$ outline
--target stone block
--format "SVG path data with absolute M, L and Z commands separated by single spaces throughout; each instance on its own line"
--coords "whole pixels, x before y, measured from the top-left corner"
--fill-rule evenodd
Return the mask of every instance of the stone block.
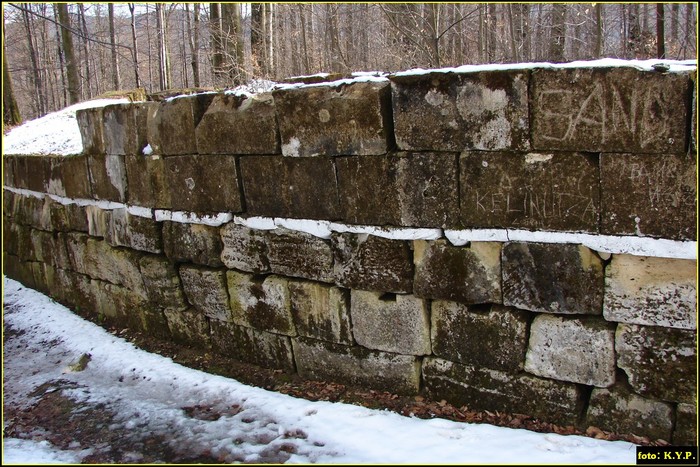
M 492 306 L 487 310 L 475 309 L 471 310 L 463 304 L 435 299 L 432 303 L 431 316 L 431 338 L 433 355 L 478 368 L 486 368 L 514 373 L 523 369 L 528 336 L 528 313 L 521 310 L 511 309 L 496 305 Z
M 126 208 L 119 208 L 111 211 L 109 229 L 106 239 L 112 246 L 126 246 L 132 249 L 154 253 L 161 253 L 163 250 L 163 244 L 161 236 L 161 224 L 154 219 L 130 214 Z
M 275 114 L 275 107 L 271 92 L 255 94 L 251 96 L 227 94 L 216 94 L 195 129 L 197 150 L 198 154 L 280 154 L 279 134 Z
M 494 303 L 502 303 L 501 284 L 501 244 L 496 242 L 473 242 L 467 247 L 455 247 L 445 240 L 440 240 L 428 242 L 417 239 L 414 243 L 414 258 L 415 268 L 414 291 L 417 297 L 448 300 L 469 304 Z
M 349 84 L 343 83 L 318 86 L 313 85 L 274 90 L 273 94 L 280 134 L 283 155 L 293 157 L 326 155 L 324 156 L 347 155 L 377 155 L 386 153 L 394 146 L 391 117 L 391 100 L 389 82 L 356 82 Z
M 617 384 L 607 389 L 593 388 L 585 420 L 586 426 L 594 426 L 603 430 L 621 434 L 631 434 L 647 437 L 652 440 L 661 439 L 670 442 L 671 438 L 673 408 L 670 404 L 641 397 L 631 391 L 621 384 Z
M 310 159 L 286 158 L 282 156 L 250 156 L 241 158 L 240 163 L 246 203 L 246 211 L 249 215 L 334 220 L 339 219 L 338 193 L 334 163 L 331 157 L 318 157 Z
M 530 147 L 529 137 L 528 92 L 529 72 L 520 70 L 502 70 L 465 73 L 445 73 L 439 72 L 391 77 L 395 133 L 398 147 L 405 150 L 425 150 L 458 151 L 473 149 L 488 150 L 499 150 L 509 148 L 527 151 Z
M 89 155 L 87 158 L 92 193 L 95 198 L 105 200 L 124 203 L 127 199 L 127 179 L 126 172 L 125 157 L 121 155 L 108 155 L 100 154 L 98 155 Z
M 430 332 L 430 321 L 428 307 L 425 301 L 410 295 L 382 294 L 378 292 L 351 290 L 351 316 L 353 327 L 353 335 L 358 344 L 370 349 L 379 350 L 407 355 L 426 355 L 431 353 Z
M 48 193 L 75 199 L 79 198 L 86 199 L 92 198 L 89 173 L 87 161 L 87 156 L 83 155 L 77 156 L 65 156 L 55 157 L 51 159 L 50 178 L 48 184 Z
M 235 157 L 224 155 L 185 155 L 187 156 L 168 157 L 164 159 L 164 166 L 167 188 L 169 192 L 171 209 L 198 212 L 239 212 L 243 210 L 242 202 Z
M 695 155 L 615 154 L 601 154 L 601 187 L 602 197 L 601 234 L 629 234 L 643 236 L 661 237 L 679 240 L 696 240 L 697 202 L 697 163 Z
M 207 266 L 216 267 L 222 266 L 221 255 L 223 247 L 218 227 L 205 225 L 165 221 L 162 228 L 163 242 L 163 248 L 166 255 L 173 262 L 190 262 Z
M 593 251 L 584 246 L 568 244 L 553 244 L 512 242 L 505 244 L 502 251 L 503 291 L 504 305 L 528 310 L 551 313 L 574 314 L 602 314 L 604 282 L 603 262 Z
M 391 292 L 398 293 L 411 293 L 413 289 L 413 276 L 412 251 L 407 241 L 393 240 L 367 234 L 333 233 L 331 239 L 334 257 L 334 273 L 335 281 L 339 286 L 355 289 Z
M 52 187 L 51 172 L 52 165 L 58 157 L 35 155 L 24 155 L 17 156 L 16 163 L 16 187 L 44 193 L 47 192 L 51 193 L 50 188 Z
M 76 111 L 76 118 L 81 136 L 84 154 L 105 154 L 104 121 L 103 107 L 93 107 L 95 108 L 80 109 Z
M 162 102 L 157 106 L 148 107 L 147 126 L 147 138 L 154 154 L 167 156 L 174 155 L 197 154 L 197 150 L 195 129 L 214 97 L 213 93 L 208 93 L 171 98 Z
M 270 270 L 274 273 L 286 276 L 304 278 L 322 282 L 333 283 L 333 253 L 329 242 L 307 233 L 278 228 L 266 234 L 267 257 L 270 265 Z
M 289 337 L 282 336 L 216 320 L 211 320 L 211 329 L 212 343 L 214 350 L 225 356 L 264 367 L 291 371 L 295 370 L 291 343 Z
M 611 68 L 566 68 L 533 70 L 531 76 L 531 122 L 534 149 L 604 152 L 672 153 L 684 154 L 686 149 L 686 132 L 689 113 L 691 82 L 687 73 L 662 73 L 642 71 L 629 67 Z
M 154 304 L 166 309 L 177 311 L 181 311 L 188 308 L 187 302 L 184 295 L 179 275 L 174 265 L 161 256 L 147 255 L 141 258 L 139 264 L 149 300 Z
M 148 108 L 159 106 L 154 102 L 141 102 L 137 103 L 127 103 L 108 105 L 103 108 L 104 120 L 104 133 L 105 153 L 109 155 L 140 155 L 147 142 L 147 120 Z
M 358 346 L 348 346 L 300 337 L 292 340 L 295 361 L 297 370 L 302 378 L 330 381 L 388 391 L 403 394 L 414 394 L 418 392 L 420 384 L 420 359 L 414 356 L 394 354 L 369 350 Z
M 321 340 L 349 345 L 353 344 L 349 311 L 350 296 L 349 291 L 319 283 L 302 281 L 290 280 L 288 286 L 291 312 L 295 327 L 299 335 Z
M 67 232 L 73 231 L 82 232 L 89 232 L 89 226 L 86 207 L 74 203 L 70 204 L 63 204 L 52 201 L 47 201 L 49 207 L 52 229 L 56 231 Z
M 129 204 L 152 208 L 171 209 L 171 197 L 166 178 L 166 174 L 164 166 L 164 160 L 159 156 L 126 156 L 125 160 L 128 188 L 128 200 Z
M 525 414 L 531 415 L 545 421 L 562 425 L 575 425 L 584 407 L 584 401 L 579 387 L 572 383 L 539 378 L 522 373 L 513 374 L 485 368 L 477 368 L 437 358 L 428 357 L 423 361 L 423 376 L 427 393 L 435 400 L 444 399 L 456 406 L 466 406 L 470 410 L 483 410 Z
M 226 275 L 230 300 L 231 320 L 236 324 L 264 331 L 292 336 L 297 335 L 291 313 L 289 292 L 286 279 L 281 277 L 272 275 L 263 277 L 240 273 L 233 271 L 227 271 Z
M 179 274 L 182 281 L 183 288 L 188 300 L 198 311 L 207 317 L 224 321 L 231 321 L 231 316 L 225 271 L 204 268 L 194 266 L 184 265 L 179 268 Z
M 221 254 L 221 260 L 227 268 L 254 273 L 269 272 L 269 266 L 266 255 L 266 246 L 264 234 L 257 230 L 230 222 L 221 228 L 220 232 L 223 246 Z
M 17 159 L 21 156 L 15 156 L 7 154 L 2 154 L 2 165 L 3 185 L 7 187 L 17 187 Z
M 21 261 L 35 260 L 35 255 L 32 247 L 31 236 L 31 229 L 29 227 L 3 220 L 3 252 L 14 256 L 18 256 Z
M 600 211 L 599 178 L 598 161 L 596 157 L 579 153 L 516 153 L 500 152 L 464 152 L 460 159 L 460 174 L 461 224 L 466 227 L 485 228 L 517 228 L 570 231 L 598 232 L 598 219 Z
M 46 197 L 25 196 L 19 195 L 15 198 L 14 213 L 14 219 L 15 223 L 22 225 L 30 226 L 37 229 L 48 231 L 53 231 L 51 212 L 51 204 Z
M 31 231 L 31 244 L 34 255 L 37 261 L 59 268 L 66 268 L 70 267 L 70 263 L 65 243 L 65 235 L 55 235 L 51 233 L 33 229 Z
M 211 344 L 210 328 L 208 318 L 193 309 L 182 310 L 178 310 L 166 308 L 164 312 L 172 338 L 177 342 L 193 346 L 199 348 L 208 348 Z
M 96 316 L 98 307 L 96 296 L 91 283 L 91 279 L 85 275 L 62 269 L 51 269 L 50 266 L 44 268 L 50 295 L 56 300 L 81 316 Z
M 603 315 L 607 321 L 685 329 L 696 329 L 697 265 L 695 260 L 674 259 L 615 254 L 606 269 L 606 281 Z
M 532 323 L 525 363 L 525 370 L 538 376 L 599 387 L 610 387 L 615 381 L 615 326 L 599 318 L 573 318 L 543 314 L 536 317 Z
M 697 339 L 694 331 L 624 324 L 619 324 L 615 336 L 615 349 L 617 353 L 617 364 L 627 375 L 630 384 L 635 392 L 647 397 L 672 402 L 695 403 L 697 382 L 697 361 L 696 357 Z
M 400 215 L 401 211 L 397 187 L 398 174 L 395 168 L 395 156 L 371 157 L 355 156 L 336 158 L 335 162 L 337 169 L 338 187 L 340 200 L 341 218 L 347 222 L 357 224 L 382 225 L 401 225 Z
M 698 444 L 697 410 L 695 404 L 687 404 L 681 403 L 677 405 L 676 412 L 676 421 L 672 437 L 672 444 L 679 446 L 694 446 Z
M 90 236 L 97 237 L 106 238 L 110 236 L 110 229 L 112 210 L 105 209 L 92 205 L 87 205 L 85 211 L 86 211 L 88 226 L 88 232 Z

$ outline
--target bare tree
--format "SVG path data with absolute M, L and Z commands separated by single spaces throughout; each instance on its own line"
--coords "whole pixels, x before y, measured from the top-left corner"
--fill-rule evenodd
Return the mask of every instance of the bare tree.
M 156 3 L 156 23 L 158 42 L 159 85 L 161 90 L 163 90 L 171 88 L 171 79 L 169 59 L 169 54 L 167 42 L 167 35 L 168 31 L 164 5 Z
M 6 125 L 16 125 L 22 122 L 19 108 L 13 91 L 12 83 L 12 79 L 10 74 L 6 49 L 5 30 L 4 21 L 3 23 L 3 104 L 3 123 Z
M 666 54 L 665 49 L 665 24 L 664 9 L 664 5 L 659 2 L 656 6 L 656 27 L 657 35 L 656 33 L 657 51 L 657 58 L 665 58 Z
M 199 47 L 200 25 L 200 3 L 193 3 L 193 20 L 194 26 L 190 25 L 189 4 L 185 4 L 186 12 L 187 29 L 191 32 L 188 37 L 191 53 L 191 64 L 193 75 L 193 85 L 196 87 L 200 87 L 201 83 L 200 79 L 199 64 Z
M 121 89 L 120 75 L 117 51 L 114 20 L 114 3 L 108 3 L 109 30 L 111 47 L 112 69 L 112 80 L 114 89 Z
M 551 61 L 556 63 L 564 61 L 566 31 L 566 21 L 567 5 L 559 3 L 552 4 L 551 35 L 548 58 Z
M 242 84 L 246 79 L 244 55 L 241 21 L 241 15 L 240 4 L 236 3 L 221 3 L 221 24 L 224 41 L 225 61 L 226 74 L 229 82 L 234 85 Z
M 72 34 L 70 28 L 70 19 L 67 4 L 63 3 L 56 3 L 56 7 L 60 23 L 62 27 L 61 32 L 63 48 L 66 61 L 69 101 L 71 105 L 80 101 L 80 82 L 78 74 L 78 67 L 73 47 Z
M 131 24 L 132 46 L 132 55 L 134 64 L 133 68 L 134 72 L 135 87 L 137 88 L 141 87 L 141 83 L 139 69 L 139 65 L 138 48 L 136 32 L 135 15 L 135 3 L 128 3 L 128 7 L 130 12 L 131 20 Z

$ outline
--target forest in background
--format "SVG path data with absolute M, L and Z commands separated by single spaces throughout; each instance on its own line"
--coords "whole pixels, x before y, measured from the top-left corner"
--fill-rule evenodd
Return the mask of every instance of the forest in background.
M 3 3 L 3 104 L 4 124 L 11 125 L 114 90 L 142 88 L 149 94 L 174 88 L 199 88 L 220 89 L 247 83 L 322 72 L 395 71 L 416 68 L 433 68 L 485 63 L 556 62 L 602 58 L 646 59 L 650 58 L 697 59 L 697 7 L 694 3 L 480 3 L 44 3 Z

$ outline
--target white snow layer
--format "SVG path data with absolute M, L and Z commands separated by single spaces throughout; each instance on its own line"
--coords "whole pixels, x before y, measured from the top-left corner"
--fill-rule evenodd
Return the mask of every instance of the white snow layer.
M 60 379 L 80 383 L 63 394 L 88 405 L 103 404 L 117 415 L 115 422 L 135 433 L 163 436 L 174 447 L 185 448 L 192 456 L 206 452 L 227 460 L 243 456 L 246 462 L 256 462 L 263 449 L 294 445 L 294 451 L 287 463 L 449 464 L 534 464 L 635 464 L 635 445 L 625 442 L 600 440 L 584 437 L 537 433 L 525 430 L 455 422 L 442 419 L 425 420 L 400 416 L 395 413 L 339 403 L 313 402 L 244 385 L 234 380 L 183 367 L 167 358 L 145 352 L 72 313 L 47 297 L 4 277 L 5 325 L 15 331 L 5 350 L 5 403 L 25 406 L 32 403 L 30 393 L 42 384 Z M 75 462 L 85 452 L 57 451 L 39 439 L 29 442 L 5 438 L 3 454 L 4 463 L 14 460 L 30 464 L 49 462 Z M 209 421 L 188 417 L 183 408 L 193 406 L 208 407 L 223 414 L 218 420 Z M 83 372 L 66 372 L 66 367 L 87 353 L 92 357 Z M 241 411 L 231 416 L 225 412 L 233 406 L 240 406 Z

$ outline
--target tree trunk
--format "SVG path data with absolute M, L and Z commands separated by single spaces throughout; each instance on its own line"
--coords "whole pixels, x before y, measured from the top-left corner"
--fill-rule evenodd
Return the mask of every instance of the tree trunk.
M 267 33 L 266 22 L 266 14 L 265 16 L 266 5 L 262 3 L 251 3 L 251 48 L 253 67 L 259 75 L 266 76 L 269 74 L 266 58 L 267 54 L 265 37 Z
M 121 88 L 120 75 L 116 45 L 115 29 L 114 24 L 114 3 L 108 3 L 108 7 L 109 27 L 111 50 L 112 66 L 112 80 L 114 89 L 117 90 Z
M 298 7 L 300 19 L 301 26 L 302 44 L 302 51 L 304 67 L 303 74 L 310 74 L 310 67 L 308 47 L 307 41 L 307 37 L 306 33 L 307 25 L 305 21 L 305 5 L 299 4 Z
M 665 45 L 665 25 L 664 8 L 664 4 L 660 3 L 656 3 L 656 21 L 657 43 L 657 58 L 661 59 L 666 58 Z
M 165 14 L 164 5 L 156 3 L 156 22 L 158 42 L 158 53 L 159 75 L 159 80 L 160 90 L 170 89 L 171 85 L 171 80 L 169 66 L 169 54 L 167 46 L 167 24 Z
M 565 25 L 567 4 L 556 3 L 552 5 L 552 23 L 550 44 L 549 51 L 549 60 L 555 63 L 559 63 L 565 61 L 565 41 L 566 27 Z
M 64 68 L 64 55 L 61 43 L 59 20 L 58 21 L 57 11 L 54 4 L 53 11 L 54 21 L 56 37 L 57 53 L 59 60 L 60 73 L 61 77 L 62 103 L 61 107 L 65 107 L 67 104 L 67 91 L 66 78 Z
M 603 54 L 603 40 L 604 36 L 603 32 L 602 7 L 602 3 L 596 3 L 595 7 L 596 23 L 596 33 L 595 42 L 594 57 L 595 59 L 602 58 Z
M 137 88 L 141 87 L 139 68 L 138 49 L 135 22 L 135 3 L 128 3 L 128 7 L 130 11 L 131 19 L 131 23 L 132 43 L 133 47 L 132 50 L 132 54 L 134 65 L 134 76 L 136 89 Z
M 224 46 L 227 75 L 230 83 L 234 85 L 239 85 L 246 81 L 245 74 L 244 51 L 243 46 L 241 20 L 240 4 L 236 3 L 221 3 L 221 22 L 225 47 Z
M 225 78 L 226 72 L 224 68 L 223 39 L 221 25 L 221 12 L 219 3 L 210 3 L 210 31 L 211 39 L 212 61 L 212 72 L 214 76 L 215 84 L 219 84 Z
M 679 17 L 680 5 L 677 3 L 673 3 L 671 6 L 671 40 L 675 42 L 678 38 L 678 31 Z
M 85 18 L 84 3 L 78 3 L 78 16 L 82 34 L 84 57 L 85 55 L 85 76 L 86 86 L 82 86 L 83 90 L 83 96 L 86 98 L 90 98 L 93 94 L 93 73 L 90 67 L 91 55 L 89 39 L 89 35 Z
M 66 59 L 68 84 L 69 103 L 74 104 L 80 101 L 80 84 L 77 65 L 73 47 L 72 34 L 69 29 L 70 27 L 70 19 L 67 4 L 63 3 L 57 3 L 56 7 L 62 28 L 61 31 L 64 54 Z
M 489 3 L 487 7 L 487 20 L 486 24 L 487 32 L 486 30 L 487 38 L 487 53 L 488 63 L 495 63 L 496 61 L 496 4 Z
M 191 54 L 191 64 L 193 75 L 193 83 L 194 87 L 200 87 L 199 56 L 200 15 L 200 3 L 193 3 L 193 22 L 194 26 L 191 25 L 189 11 L 189 4 L 185 3 L 186 13 L 187 29 L 189 32 L 188 38 Z
M 3 24 L 3 105 L 3 121 L 4 125 L 17 125 L 21 123 L 21 118 L 20 111 L 15 98 L 12 85 L 11 75 L 10 75 L 6 49 L 6 40 L 4 40 L 5 32 L 4 21 Z

